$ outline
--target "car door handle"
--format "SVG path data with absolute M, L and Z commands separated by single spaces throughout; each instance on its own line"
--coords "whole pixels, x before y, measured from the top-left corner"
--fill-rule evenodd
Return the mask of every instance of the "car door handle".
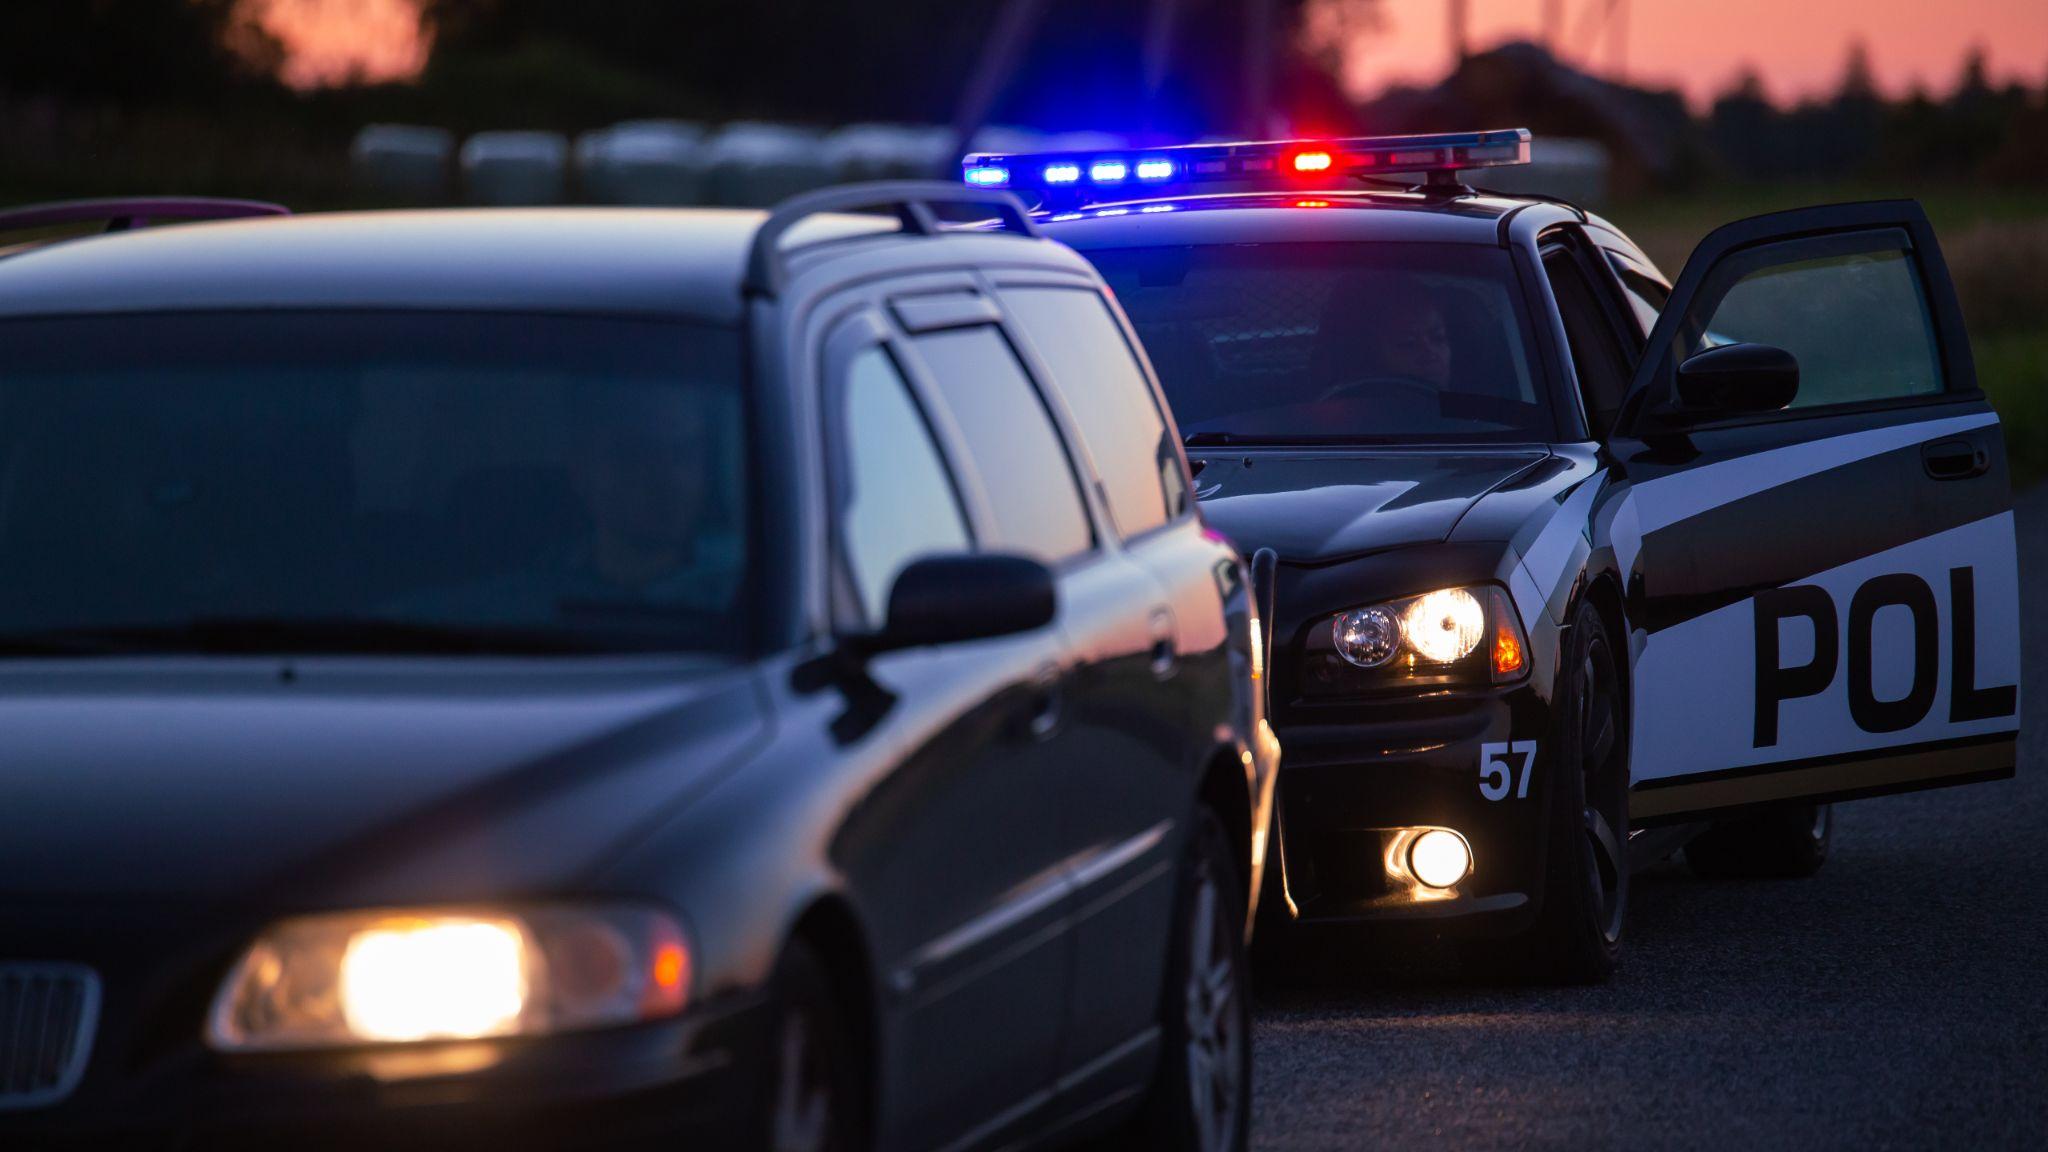
M 1969 439 L 1957 438 L 1941 441 L 1924 447 L 1922 453 L 1924 468 L 1929 476 L 1937 480 L 1953 480 L 1973 478 L 1984 474 L 1990 468 L 1990 454 L 1986 449 Z
M 1178 669 L 1178 646 L 1171 615 L 1166 609 L 1159 609 L 1152 614 L 1151 621 L 1153 641 L 1149 651 L 1149 664 L 1155 677 L 1162 680 L 1171 677 Z
M 1051 739 L 1060 730 L 1064 717 L 1064 690 L 1062 676 L 1056 668 L 1049 667 L 1040 671 L 1031 689 L 1031 698 L 1026 723 L 1026 729 L 1031 739 L 1042 742 Z

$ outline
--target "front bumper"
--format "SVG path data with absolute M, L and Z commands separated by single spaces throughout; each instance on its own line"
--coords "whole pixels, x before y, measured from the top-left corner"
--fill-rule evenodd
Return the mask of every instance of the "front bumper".
M 1540 907 L 1550 822 L 1549 706 L 1531 687 L 1333 706 L 1294 706 L 1279 731 L 1286 754 L 1279 778 L 1281 857 L 1288 908 L 1297 923 L 1368 924 L 1462 938 L 1516 935 L 1530 926 Z M 1473 849 L 1471 874 L 1449 890 L 1430 889 L 1413 881 L 1389 854 L 1395 836 L 1405 828 L 1446 827 L 1462 834 Z M 1513 777 L 1504 795 L 1491 801 L 1482 790 L 1482 760 L 1501 745 L 1535 743 L 1526 792 Z
M 59 1105 L 0 1114 L 0 1148 L 241 1149 L 580 1149 L 747 1146 L 767 1064 L 765 1008 L 751 1001 L 693 1010 L 674 1022 L 537 1039 L 227 1057 L 191 1044 L 141 1067 L 122 1067 L 120 1044 L 95 1059 L 78 1091 Z

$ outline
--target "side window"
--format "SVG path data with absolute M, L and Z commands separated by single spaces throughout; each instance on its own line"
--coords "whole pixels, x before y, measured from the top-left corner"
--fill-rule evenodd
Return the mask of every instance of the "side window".
M 1158 527 L 1187 510 L 1188 487 L 1184 468 L 1148 381 L 1105 301 L 1093 291 L 1062 288 L 1013 288 L 1002 291 L 1006 304 L 1053 375 L 1052 381 L 1073 415 L 1103 483 L 1118 528 L 1127 538 Z
M 1001 331 L 992 325 L 927 333 L 914 339 L 916 350 L 931 371 L 942 400 L 960 430 L 994 517 L 992 548 L 1012 550 L 1054 563 L 1090 550 L 1093 538 L 1070 458 L 1045 405 Z
M 899 370 L 883 350 L 870 347 L 851 360 L 841 397 L 841 431 L 844 465 L 839 474 L 840 542 L 848 576 L 870 626 L 884 622 L 889 594 L 898 573 L 913 560 L 929 554 L 961 551 L 969 547 L 969 533 L 945 464 Z
M 1736 257 L 1736 272 L 1719 294 L 1708 284 L 1695 306 L 1686 355 L 1726 343 L 1748 342 L 1774 346 L 1792 353 L 1800 367 L 1800 384 L 1792 406 L 1798 408 L 1899 398 L 1941 392 L 1944 383 L 1933 322 L 1904 232 L 1850 238 L 1855 251 L 1840 251 L 1843 242 L 1773 246 L 1746 260 Z
M 1623 287 L 1624 296 L 1639 325 L 1642 336 L 1646 338 L 1653 328 L 1670 296 L 1670 288 L 1616 259 L 1611 261 Z
M 1619 343 L 1585 270 L 1570 252 L 1560 249 L 1545 255 L 1544 268 L 1557 304 L 1582 392 L 1585 409 L 1595 437 L 1604 437 L 1610 429 L 1632 375 L 1628 356 Z

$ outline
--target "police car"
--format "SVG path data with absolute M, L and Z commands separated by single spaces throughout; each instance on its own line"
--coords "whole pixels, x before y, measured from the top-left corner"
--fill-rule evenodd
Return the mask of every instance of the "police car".
M 1528 131 L 1205 145 L 1113 153 L 969 156 L 964 179 L 1039 200 L 1046 233 L 1087 254 L 1116 292 L 1164 384 L 1191 458 L 1204 515 L 1254 559 L 1271 605 L 1271 711 L 1287 752 L 1277 816 L 1279 908 L 1285 922 L 1370 924 L 1487 943 L 1474 950 L 1565 981 L 1601 981 L 1616 964 L 1631 868 L 1679 849 L 1704 874 L 1804 875 L 1826 858 L 1830 801 L 2010 776 L 2019 716 L 2016 552 L 2000 423 L 1977 384 L 1962 318 L 1933 230 L 1912 201 L 1821 206 L 1734 222 L 1707 236 L 1674 284 L 1615 225 L 1565 202 L 1475 191 L 1462 173 L 1528 160 Z

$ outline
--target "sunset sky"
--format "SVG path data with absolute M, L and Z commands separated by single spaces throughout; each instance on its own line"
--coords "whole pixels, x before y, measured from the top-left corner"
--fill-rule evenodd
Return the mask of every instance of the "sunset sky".
M 1896 94 L 1919 82 L 1938 92 L 1952 87 L 1964 52 L 1974 44 L 1987 49 L 1994 79 L 2019 78 L 2036 85 L 2048 77 L 2048 0 L 1627 0 L 1627 76 L 1639 82 L 1672 83 L 1702 104 L 1727 85 L 1745 63 L 1756 67 L 1773 97 L 1783 100 L 1828 91 L 1838 82 L 1849 42 L 1859 39 L 1868 46 L 1882 87 Z M 269 5 L 269 23 L 291 53 L 285 79 L 300 86 L 340 82 L 355 76 L 377 80 L 413 75 L 424 62 L 428 45 L 419 33 L 414 0 L 256 0 Z M 1444 0 L 1382 0 L 1384 27 L 1356 42 L 1347 79 L 1356 93 L 1368 94 L 1395 80 L 1429 80 L 1441 75 L 1451 61 Z M 1545 0 L 1469 0 L 1474 47 L 1537 35 Z M 1588 20 L 1609 0 L 1566 0 L 1564 56 L 1604 73 L 1613 70 L 1612 38 L 1594 31 Z
M 408 78 L 423 68 L 429 45 L 420 32 L 417 6 L 413 0 L 253 0 L 265 7 L 264 21 L 288 52 L 282 78 L 295 86 L 310 87 L 348 82 L 353 79 L 379 81 Z
M 1994 81 L 2017 77 L 2037 86 L 2048 76 L 2048 0 L 1628 0 L 1627 75 L 1635 81 L 1673 84 L 1702 104 L 1724 89 L 1745 64 L 1754 65 L 1774 99 L 1785 100 L 1835 89 L 1850 42 L 1858 38 L 1868 46 L 1881 87 L 1895 95 L 1920 82 L 1937 92 L 1953 87 L 1963 55 L 1974 44 L 1986 48 Z M 1357 45 L 1349 78 L 1353 89 L 1370 93 L 1394 79 L 1434 80 L 1450 63 L 1446 0 L 1382 0 L 1386 27 Z M 1538 37 L 1544 0 L 1468 0 L 1473 44 L 1478 49 L 1506 39 Z M 1564 56 L 1604 74 L 1612 70 L 1611 43 L 1604 34 L 1591 46 L 1579 39 L 1586 17 L 1605 9 L 1605 0 L 1566 0 Z

